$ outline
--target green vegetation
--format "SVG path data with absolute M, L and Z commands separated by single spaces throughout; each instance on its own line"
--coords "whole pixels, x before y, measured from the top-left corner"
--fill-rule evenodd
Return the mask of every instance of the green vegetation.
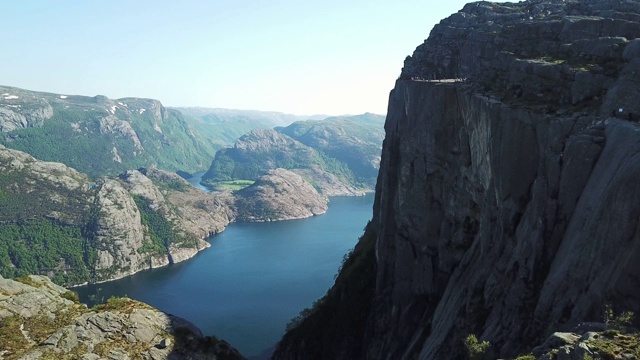
M 0 348 L 9 353 L 4 355 L 3 359 L 17 359 L 24 351 L 30 347 L 30 345 L 26 338 L 23 336 L 20 328 L 23 323 L 22 318 L 14 315 L 2 318 L 0 321 Z
M 141 215 L 141 221 L 146 229 L 146 234 L 152 241 L 146 242 L 138 251 L 141 253 L 152 255 L 162 255 L 167 253 L 169 247 L 172 243 L 195 244 L 197 239 L 180 233 L 165 217 L 158 212 L 152 210 L 146 200 L 140 196 L 134 195 L 133 197 Z
M 359 187 L 372 188 L 376 181 L 378 169 L 377 163 L 380 155 L 384 133 L 384 116 L 369 114 L 355 116 L 330 118 L 319 121 L 304 121 L 296 122 L 286 127 L 275 128 L 276 132 L 270 131 L 256 131 L 243 135 L 235 145 L 240 145 L 218 151 L 208 171 L 203 177 L 203 184 L 214 186 L 217 182 L 244 179 L 255 179 L 272 169 L 279 168 L 290 169 L 307 169 L 314 173 L 319 170 L 336 175 L 344 183 Z
M 375 165 L 381 152 L 381 148 L 384 137 L 384 116 L 372 114 L 365 114 L 356 116 L 334 117 L 319 121 L 306 121 L 296 122 L 286 127 L 275 129 L 278 131 L 322 153 L 327 159 L 331 159 L 345 165 L 353 175 L 354 184 L 358 186 L 373 187 L 376 180 L 378 169 Z
M 126 297 L 118 297 L 112 296 L 104 303 L 93 306 L 92 309 L 94 311 L 116 311 L 129 314 L 133 312 L 134 309 L 144 309 L 155 310 L 152 306 L 146 304 Z
M 80 301 L 78 294 L 76 292 L 72 291 L 69 290 L 62 294 L 61 296 L 66 299 L 72 301 L 77 304 L 81 302 Z
M 536 360 L 536 357 L 534 355 L 528 354 L 530 355 L 523 355 L 519 356 L 514 360 Z
M 596 352 L 602 359 L 611 360 L 621 358 L 622 354 L 628 354 L 633 357 L 624 357 L 627 358 L 640 358 L 640 334 L 636 332 L 626 334 L 611 334 L 600 336 L 599 338 L 588 341 L 589 348 Z
M 89 264 L 85 262 L 85 248 L 89 246 L 87 240 L 83 238 L 79 227 L 61 225 L 45 220 L 36 220 L 28 222 L 21 222 L 17 224 L 0 224 L 0 273 L 3 277 L 12 278 L 24 276 L 28 274 L 41 274 L 52 275 L 55 282 L 59 284 L 76 284 L 85 282 L 90 279 Z
M 280 140 L 277 145 L 265 148 L 260 146 L 253 149 L 249 148 L 229 148 L 218 151 L 207 173 L 203 175 L 203 183 L 209 186 L 213 186 L 222 181 L 230 181 L 242 179 L 256 179 L 274 168 L 295 169 L 310 169 L 317 168 L 333 174 L 348 184 L 355 183 L 354 175 L 347 165 L 316 150 L 296 142 L 284 135 L 280 135 Z M 265 140 L 259 134 L 251 133 L 242 137 L 241 141 L 252 143 L 259 143 Z
M 127 109 L 140 108 L 148 109 L 155 106 L 152 100 L 142 99 L 126 99 L 128 107 L 119 105 L 114 115 L 110 113 L 112 106 L 107 99 L 73 97 L 73 101 L 69 100 L 64 107 L 55 101 L 50 102 L 53 108 L 53 116 L 43 122 L 42 126 L 14 130 L 7 133 L 0 133 L 0 143 L 8 147 L 26 152 L 41 160 L 61 162 L 93 177 L 118 174 L 129 169 L 152 165 L 156 165 L 160 168 L 173 171 L 179 170 L 200 171 L 204 169 L 220 146 L 216 146 L 191 128 L 178 111 L 161 108 L 160 115 L 166 117 L 159 121 L 152 111 L 139 112 Z M 118 156 L 122 162 L 114 160 Z
M 220 181 L 211 183 L 212 187 L 217 190 L 228 190 L 237 191 L 245 188 L 251 185 L 256 181 L 252 180 L 247 180 L 239 179 L 241 180 Z
M 603 313 L 603 320 L 607 328 L 620 329 L 630 325 L 634 318 L 634 312 L 630 311 L 624 311 L 618 314 L 615 313 L 612 306 L 610 304 L 606 304 Z
M 469 334 L 465 340 L 465 346 L 467 350 L 470 360 L 491 360 L 496 359 L 490 347 L 490 342 L 486 341 L 479 342 L 477 338 L 474 334 Z

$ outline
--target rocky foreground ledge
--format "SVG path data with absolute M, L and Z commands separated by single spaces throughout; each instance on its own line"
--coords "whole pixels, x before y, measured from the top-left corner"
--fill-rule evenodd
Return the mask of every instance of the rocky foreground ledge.
M 16 281 L 0 277 L 0 359 L 81 359 L 88 360 L 111 359 L 244 359 L 237 351 L 225 342 L 209 336 L 205 337 L 194 325 L 183 319 L 162 312 L 146 304 L 126 298 L 111 298 L 104 304 L 91 308 L 79 303 L 74 293 L 54 284 L 45 276 L 31 276 L 20 278 Z

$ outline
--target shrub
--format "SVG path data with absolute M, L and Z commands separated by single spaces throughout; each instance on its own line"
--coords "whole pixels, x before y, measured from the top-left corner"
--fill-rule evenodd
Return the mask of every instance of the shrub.
M 605 307 L 603 314 L 603 320 L 607 328 L 611 327 L 616 328 L 622 328 L 631 324 L 634 318 L 634 312 L 630 311 L 624 311 L 618 314 L 615 313 L 612 306 L 608 303 Z
M 477 338 L 474 334 L 469 334 L 465 340 L 465 346 L 467 349 L 469 355 L 469 359 L 474 360 L 490 360 L 495 359 L 492 352 L 490 348 L 490 342 L 486 341 L 479 342 Z
M 60 296 L 66 299 L 75 302 L 73 303 L 78 303 L 80 302 L 79 297 L 77 293 L 72 291 L 67 291 Z

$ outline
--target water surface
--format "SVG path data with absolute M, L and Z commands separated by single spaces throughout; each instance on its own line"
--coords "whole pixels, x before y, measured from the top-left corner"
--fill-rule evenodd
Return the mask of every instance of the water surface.
M 352 249 L 372 213 L 373 194 L 362 197 L 332 197 L 327 214 L 306 219 L 264 223 L 247 223 L 231 224 L 224 232 L 209 239 L 213 246 L 190 260 L 163 268 L 142 272 L 127 278 L 106 283 L 77 288 L 82 301 L 87 301 L 92 294 L 102 298 L 126 295 L 191 321 L 207 335 L 214 335 L 229 342 L 246 356 L 253 356 L 274 345 L 283 335 L 286 323 L 303 309 L 325 294 L 334 281 L 334 276 L 345 253 Z

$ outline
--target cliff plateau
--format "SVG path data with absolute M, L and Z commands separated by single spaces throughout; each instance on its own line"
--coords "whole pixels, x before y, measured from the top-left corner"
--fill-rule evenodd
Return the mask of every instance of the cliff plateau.
M 636 90 L 640 74 L 640 4 L 636 1 L 569 1 L 539 0 L 514 3 L 475 2 L 435 26 L 427 40 L 408 59 L 390 97 L 373 218 L 333 287 L 304 320 L 286 334 L 275 352 L 274 359 L 465 359 L 464 339 L 469 333 L 489 342 L 497 357 L 516 357 L 556 330 L 571 330 L 584 321 L 600 321 L 606 304 L 620 310 L 640 311 L 640 269 L 636 260 L 640 254 L 640 189 L 635 182 L 640 174 L 640 107 L 640 94 Z

